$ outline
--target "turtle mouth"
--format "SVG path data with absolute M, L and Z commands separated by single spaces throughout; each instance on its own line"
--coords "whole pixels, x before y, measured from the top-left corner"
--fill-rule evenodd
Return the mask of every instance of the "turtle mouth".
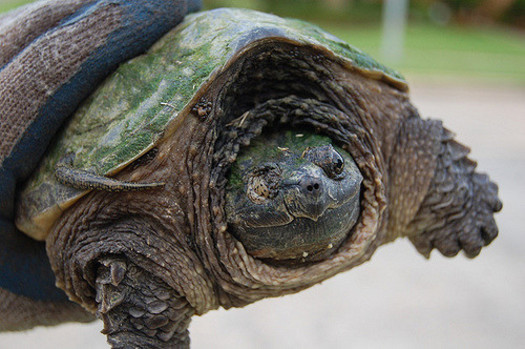
M 243 243 L 248 252 L 254 257 L 278 261 L 291 260 L 314 261 L 320 260 L 330 254 L 342 244 L 348 237 L 359 216 L 359 210 L 355 208 L 354 202 L 350 199 L 337 207 L 330 208 L 326 207 L 323 213 L 314 220 L 309 217 L 295 217 L 290 223 L 268 227 L 252 228 L 243 232 Z
M 299 190 L 293 185 L 275 199 L 281 202 L 279 210 L 274 208 L 266 210 L 238 212 L 238 216 L 242 216 L 242 223 L 230 225 L 231 231 L 243 244 L 248 253 L 257 258 L 275 261 L 285 261 L 294 260 L 303 262 L 318 261 L 330 254 L 342 244 L 351 234 L 352 229 L 356 223 L 360 214 L 359 205 L 359 197 L 360 189 L 359 184 L 344 200 L 306 200 L 302 197 L 298 197 Z M 322 195 L 329 196 L 330 192 L 326 192 Z
M 285 195 L 284 206 L 287 212 L 294 220 L 301 219 L 305 219 L 321 223 L 326 217 L 338 211 L 339 208 L 344 207 L 351 209 L 351 205 L 356 199 L 360 191 L 360 186 L 355 186 L 353 191 L 347 194 L 346 198 L 342 200 L 332 192 L 314 194 L 308 199 L 297 197 L 297 195 L 293 195 L 295 190 L 292 190 L 292 195 Z M 313 192 L 323 190 L 318 186 L 316 189 L 316 184 L 307 184 L 305 189 Z M 292 184 L 292 187 L 301 185 L 301 183 Z M 286 224 L 281 224 L 281 226 L 288 225 Z

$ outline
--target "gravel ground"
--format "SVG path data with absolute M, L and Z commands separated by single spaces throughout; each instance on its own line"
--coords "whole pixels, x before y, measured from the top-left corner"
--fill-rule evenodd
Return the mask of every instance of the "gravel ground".
M 459 140 L 473 148 L 471 157 L 477 160 L 481 171 L 488 172 L 499 185 L 504 210 L 496 216 L 501 235 L 475 259 L 470 260 L 461 255 L 451 259 L 442 257 L 436 250 L 428 261 L 418 254 L 407 240 L 400 240 L 379 249 L 370 262 L 296 295 L 262 301 L 243 309 L 215 311 L 194 319 L 191 326 L 192 348 L 402 348 L 504 348 L 522 348 L 525 341 L 525 255 L 522 250 L 525 243 L 525 236 L 519 227 L 523 207 L 522 196 L 525 192 L 525 87 L 470 84 L 437 84 L 414 79 L 411 84 L 413 101 L 423 116 L 443 119 L 448 128 L 455 132 Z M 107 348 L 104 335 L 99 334 L 101 323 L 97 322 L 89 325 L 64 325 L 51 329 L 39 328 L 29 332 L 0 335 L 0 348 Z

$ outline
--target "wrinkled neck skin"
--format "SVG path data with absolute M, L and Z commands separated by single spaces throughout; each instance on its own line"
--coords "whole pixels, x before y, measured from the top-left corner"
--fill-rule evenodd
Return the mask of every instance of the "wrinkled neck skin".
M 404 120 L 418 115 L 409 103 L 407 94 L 384 83 L 344 69 L 340 64 L 324 58 L 324 52 L 283 44 L 277 47 L 258 46 L 244 55 L 207 88 L 203 101 L 213 101 L 212 112 L 204 116 L 191 112 L 176 129 L 168 131 L 158 145 L 155 157 L 126 169 L 117 176 L 123 180 L 166 183 L 165 187 L 141 192 L 116 193 L 92 192 L 67 211 L 57 223 L 47 240 L 48 253 L 60 287 L 73 299 L 104 320 L 110 343 L 121 348 L 126 341 L 144 346 L 189 346 L 187 327 L 192 314 L 202 314 L 219 307 L 241 307 L 266 297 L 274 297 L 299 291 L 368 260 L 378 246 L 401 235 L 411 219 L 403 213 L 417 211 L 419 197 L 408 197 L 389 205 L 389 166 L 395 159 L 396 140 Z M 274 127 L 307 129 L 326 135 L 352 155 L 364 178 L 361 190 L 361 211 L 358 221 L 339 248 L 322 261 L 289 267 L 270 265 L 249 255 L 228 229 L 224 206 L 227 171 L 239 150 L 265 129 Z M 404 188 L 395 193 L 402 199 Z

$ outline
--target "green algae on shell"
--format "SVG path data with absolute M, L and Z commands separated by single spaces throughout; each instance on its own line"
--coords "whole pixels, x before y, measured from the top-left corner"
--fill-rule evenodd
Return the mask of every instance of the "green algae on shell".
M 114 175 L 150 150 L 181 125 L 182 121 L 199 101 L 212 81 L 248 50 L 268 41 L 290 43 L 299 46 L 311 46 L 348 69 L 359 73 L 371 79 L 380 80 L 402 91 L 409 89 L 403 76 L 377 62 L 361 51 L 325 32 L 318 27 L 302 21 L 282 18 L 250 10 L 236 9 L 218 9 L 188 16 L 183 23 L 167 34 L 146 53 L 122 65 L 104 81 L 94 94 L 87 99 L 71 119 L 19 195 L 16 222 L 19 229 L 36 239 L 43 240 L 61 213 L 88 192 L 74 189 L 60 184 L 55 178 L 54 173 L 57 164 L 65 154 L 74 154 L 72 168 L 86 170 L 101 175 Z

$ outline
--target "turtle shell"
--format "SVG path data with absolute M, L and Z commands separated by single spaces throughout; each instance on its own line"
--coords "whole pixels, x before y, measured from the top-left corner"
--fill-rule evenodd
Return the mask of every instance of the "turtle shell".
M 16 221 L 18 228 L 35 239 L 43 240 L 58 217 L 77 200 L 88 192 L 79 190 L 60 184 L 55 178 L 54 174 L 57 163 L 67 156 L 71 158 L 73 168 L 87 170 L 100 175 L 112 176 L 144 155 L 182 124 L 182 120 L 191 113 L 206 113 L 206 105 L 202 98 L 211 82 L 247 51 L 270 40 L 277 45 L 281 43 L 312 46 L 350 71 L 356 71 L 372 79 L 381 80 L 403 91 L 407 90 L 406 82 L 398 73 L 380 64 L 364 53 L 313 25 L 302 21 L 282 18 L 250 10 L 236 9 L 218 9 L 188 16 L 183 23 L 167 34 L 146 53 L 120 66 L 82 105 L 59 135 L 36 171 L 19 194 Z

